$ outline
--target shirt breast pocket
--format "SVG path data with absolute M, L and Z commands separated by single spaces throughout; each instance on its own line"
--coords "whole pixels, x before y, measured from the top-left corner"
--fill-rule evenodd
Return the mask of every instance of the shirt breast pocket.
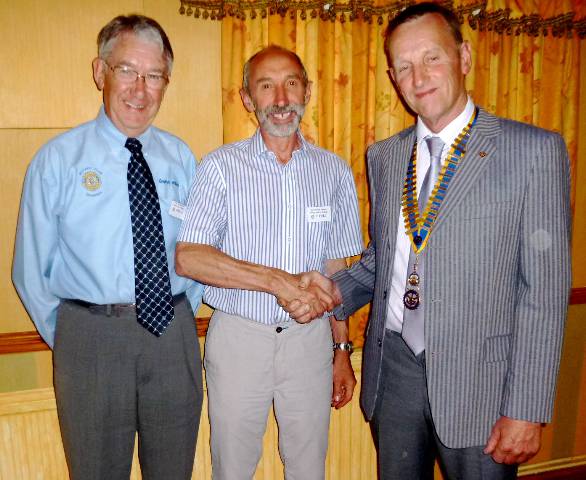
M 185 213 L 186 195 L 182 195 L 182 193 L 177 186 L 170 184 L 157 184 L 157 190 L 161 212 L 161 216 L 164 218 L 169 218 L 180 223 L 183 219 Z
M 321 221 L 317 222 L 307 222 L 306 227 L 307 236 L 306 245 L 306 269 L 308 270 L 321 269 L 324 260 L 325 260 L 332 227 L 331 221 Z

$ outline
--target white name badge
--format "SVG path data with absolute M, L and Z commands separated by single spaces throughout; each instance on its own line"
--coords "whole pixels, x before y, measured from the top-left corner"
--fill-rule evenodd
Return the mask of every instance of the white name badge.
M 310 223 L 323 222 L 331 222 L 331 210 L 330 206 L 322 206 L 318 207 L 306 207 L 306 221 Z
M 169 211 L 169 215 L 176 218 L 183 220 L 185 216 L 185 205 L 183 205 L 175 201 L 172 201 L 171 204 Z

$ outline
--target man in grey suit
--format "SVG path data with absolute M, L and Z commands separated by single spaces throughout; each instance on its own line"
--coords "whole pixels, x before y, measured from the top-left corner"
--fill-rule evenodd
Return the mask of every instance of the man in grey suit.
M 516 478 L 517 465 L 531 458 L 540 448 L 541 423 L 551 420 L 570 282 L 569 234 L 570 226 L 569 189 L 570 179 L 567 153 L 562 136 L 541 129 L 493 116 L 473 104 L 465 89 L 465 77 L 471 68 L 471 48 L 463 41 L 458 20 L 450 10 L 427 2 L 407 8 L 388 25 L 385 43 L 392 81 L 405 102 L 418 116 L 416 125 L 373 145 L 368 152 L 371 199 L 371 242 L 358 263 L 334 276 L 344 303 L 334 311 L 340 321 L 371 300 L 373 304 L 365 342 L 361 405 L 371 423 L 379 451 L 380 479 L 433 478 L 433 462 L 438 457 L 446 478 Z M 290 304 L 293 316 L 298 305 Z

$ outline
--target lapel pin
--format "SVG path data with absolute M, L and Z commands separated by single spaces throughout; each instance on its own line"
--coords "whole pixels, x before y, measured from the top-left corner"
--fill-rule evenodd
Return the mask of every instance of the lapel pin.
M 485 157 L 487 154 L 488 153 L 484 151 L 480 151 L 479 154 L 480 157 Z

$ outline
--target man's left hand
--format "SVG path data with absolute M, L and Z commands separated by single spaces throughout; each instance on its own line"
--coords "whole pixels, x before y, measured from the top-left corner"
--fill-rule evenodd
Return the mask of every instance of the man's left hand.
M 513 419 L 508 417 L 502 416 L 496 422 L 493 427 L 484 452 L 491 455 L 495 462 L 507 464 L 520 464 L 525 462 L 532 458 L 539 451 L 541 444 L 541 424 L 533 422 Z
M 353 393 L 356 383 L 356 381 L 353 369 L 351 365 L 349 352 L 337 350 L 334 352 L 333 371 L 333 387 L 332 400 L 331 404 L 333 408 L 339 409 L 348 403 L 352 399 Z

